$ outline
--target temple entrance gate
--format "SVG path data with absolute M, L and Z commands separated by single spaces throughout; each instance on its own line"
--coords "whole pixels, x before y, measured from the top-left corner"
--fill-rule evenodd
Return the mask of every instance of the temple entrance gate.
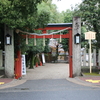
M 52 35 L 53 35 L 53 38 L 60 38 L 60 35 L 58 34 L 54 34 L 46 35 L 45 34 L 47 33 L 47 30 L 68 30 L 68 33 L 67 34 L 63 34 L 62 33 L 61 38 L 68 38 L 69 40 L 69 77 L 72 78 L 73 76 L 73 72 L 72 59 L 72 23 L 58 23 L 60 24 L 56 23 L 58 24 L 49 24 L 44 28 L 40 28 L 37 30 L 41 30 L 43 34 L 42 36 L 40 35 L 41 36 L 37 35 L 33 35 L 35 34 L 29 35 L 29 38 L 44 38 L 45 35 L 45 37 L 46 38 L 52 38 Z
M 81 74 L 81 45 L 80 41 L 81 33 L 81 18 L 77 17 L 74 17 L 73 20 L 73 24 L 71 23 L 55 23 L 57 24 L 53 23 L 49 24 L 44 28 L 40 28 L 36 30 L 41 30 L 43 34 L 42 35 L 38 34 L 27 34 L 30 36 L 27 38 L 45 38 L 43 37 L 48 38 L 52 38 L 52 35 L 53 35 L 53 38 L 60 38 L 60 35 L 58 34 L 49 34 L 47 36 L 46 32 L 47 34 L 47 30 L 68 30 L 68 33 L 66 34 L 61 35 L 62 38 L 68 38 L 69 40 L 69 77 L 72 78 L 76 76 L 80 76 Z M 19 66 L 20 64 L 20 70 L 18 72 L 18 73 L 20 72 L 21 74 L 21 60 L 19 60 L 16 65 L 17 68 L 18 66 L 18 70 L 19 68 L 18 64 Z M 20 59 L 21 53 L 18 53 L 18 57 L 20 57 L 17 59 Z M 17 78 L 21 77 L 21 75 L 18 76 L 17 74 Z M 24 33 L 26 32 L 20 31 Z M 26 35 L 25 37 L 27 37 Z

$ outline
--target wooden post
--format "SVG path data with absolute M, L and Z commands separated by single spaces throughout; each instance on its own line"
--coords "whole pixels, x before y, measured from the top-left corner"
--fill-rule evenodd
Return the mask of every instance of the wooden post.
M 89 40 L 89 61 L 90 73 L 92 73 L 92 69 L 91 60 L 91 40 L 97 38 L 95 36 L 96 32 L 88 31 L 90 32 L 86 32 L 84 33 L 85 35 L 85 39 Z
M 89 61 L 90 73 L 92 73 L 92 69 L 91 62 L 91 39 L 89 39 Z
M 73 78 L 73 67 L 72 56 L 73 58 L 72 53 L 72 30 L 69 31 L 70 36 L 68 37 L 70 37 L 69 40 L 69 77 L 72 78 Z
M 89 61 L 90 63 L 90 58 L 89 55 L 90 57 L 89 48 L 88 50 L 88 68 L 90 65 Z

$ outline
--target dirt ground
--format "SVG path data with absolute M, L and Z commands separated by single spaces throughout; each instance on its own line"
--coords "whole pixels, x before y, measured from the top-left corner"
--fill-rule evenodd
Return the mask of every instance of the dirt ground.
M 35 69 L 27 69 L 27 73 L 24 77 L 23 75 L 23 79 L 31 80 L 42 79 L 64 79 L 69 77 L 69 64 L 65 63 L 46 63 L 42 66 L 40 66 L 33 68 Z

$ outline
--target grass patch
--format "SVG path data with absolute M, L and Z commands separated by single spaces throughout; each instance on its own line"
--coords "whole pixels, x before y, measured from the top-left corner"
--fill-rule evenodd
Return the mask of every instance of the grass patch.
M 100 74 L 96 73 L 83 73 L 84 75 L 95 76 L 100 76 Z
M 89 73 L 90 75 L 89 71 L 90 73 L 90 68 L 88 67 L 83 66 L 85 67 L 83 67 L 82 65 L 81 69 L 82 73 Z M 91 74 L 93 73 L 96 74 L 94 73 L 99 74 L 99 68 L 94 66 L 92 68 L 92 73 Z

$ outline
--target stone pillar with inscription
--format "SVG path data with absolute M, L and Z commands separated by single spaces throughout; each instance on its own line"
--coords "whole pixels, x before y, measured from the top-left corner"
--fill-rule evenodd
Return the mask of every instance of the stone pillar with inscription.
M 11 44 L 10 45 L 8 45 L 5 43 L 5 73 L 8 78 L 13 78 L 14 77 L 14 43 L 13 43 L 13 30 L 9 28 L 7 25 L 5 25 L 5 36 L 8 34 L 11 36 Z M 5 41 L 4 41 L 5 42 Z
M 75 40 L 74 36 L 77 34 L 80 34 L 80 38 L 81 36 L 81 18 L 79 17 L 74 17 L 73 19 L 73 77 L 78 76 L 82 75 L 81 74 L 81 43 L 77 44 L 74 42 L 75 41 L 74 38 Z

